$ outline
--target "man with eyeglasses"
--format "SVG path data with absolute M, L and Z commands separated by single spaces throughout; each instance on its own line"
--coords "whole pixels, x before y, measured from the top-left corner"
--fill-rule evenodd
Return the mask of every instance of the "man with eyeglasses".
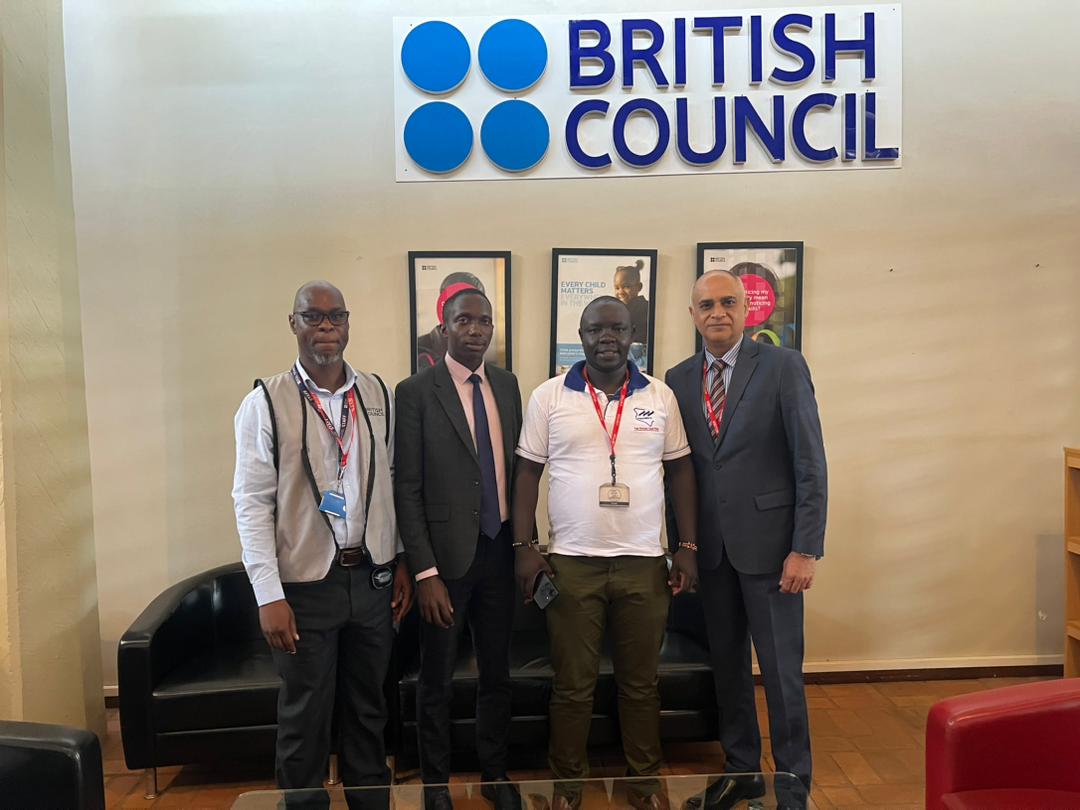
M 327 771 L 336 706 L 342 781 L 347 787 L 389 784 L 383 736 L 387 713 L 384 691 L 395 627 L 412 604 L 412 584 L 402 554 L 392 502 L 393 406 L 388 390 L 376 375 L 355 371 L 342 359 L 349 335 L 349 315 L 341 292 L 326 281 L 316 281 L 299 288 L 288 321 L 297 341 L 299 358 L 289 370 L 257 381 L 236 414 L 236 465 L 233 496 L 243 559 L 259 608 L 260 625 L 282 679 L 278 702 L 276 777 L 281 789 L 321 788 Z
M 669 803 L 658 777 L 662 762 L 657 672 L 671 595 L 695 589 L 696 482 L 689 447 L 675 396 L 664 382 L 645 375 L 627 358 L 632 338 L 631 312 L 621 300 L 601 295 L 582 310 L 579 332 L 585 356 L 565 374 L 542 383 L 531 395 L 517 450 L 512 512 L 517 579 L 528 600 L 542 571 L 551 577 L 559 593 L 546 609 L 553 676 L 550 705 L 549 761 L 556 780 L 583 780 L 589 776 L 587 745 L 603 637 L 609 625 L 622 745 L 630 776 L 638 777 L 627 794 L 635 810 L 667 810 Z M 532 541 L 540 479 L 545 465 L 549 467 L 550 556 L 546 562 Z M 683 539 L 669 572 L 660 538 L 665 509 L 664 478 L 670 483 L 672 506 Z M 580 806 L 582 785 L 564 782 L 557 787 L 552 810 L 571 810 Z

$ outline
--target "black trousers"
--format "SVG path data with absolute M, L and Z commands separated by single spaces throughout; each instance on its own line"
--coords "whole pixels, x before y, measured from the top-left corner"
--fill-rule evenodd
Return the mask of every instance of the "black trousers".
M 453 697 L 452 678 L 462 632 L 467 625 L 471 632 L 479 672 L 476 702 L 476 745 L 483 781 L 505 777 L 511 704 L 511 685 L 509 675 L 509 650 L 514 610 L 515 588 L 513 572 L 514 560 L 508 523 L 495 539 L 479 536 L 474 561 L 463 577 L 445 582 L 454 611 L 453 626 L 446 630 L 421 621 L 421 668 L 417 694 L 417 708 L 421 777 L 426 784 L 442 784 L 449 781 L 451 761 L 451 705 Z
M 345 786 L 389 785 L 384 738 L 387 710 L 384 689 L 394 638 L 391 608 L 392 588 L 377 590 L 371 586 L 371 567 L 364 565 L 348 568 L 334 564 L 323 581 L 284 584 L 285 596 L 295 615 L 299 638 L 295 655 L 274 651 L 274 659 L 283 682 L 279 695 L 276 764 L 277 784 L 282 789 L 321 788 L 328 769 L 332 724 L 336 707 L 340 745 L 339 752 L 341 778 Z
M 735 570 L 726 556 L 716 569 L 701 569 L 699 588 L 704 610 L 720 716 L 720 740 L 726 755 L 728 772 L 760 772 L 761 740 L 755 705 L 750 642 L 752 637 L 762 676 L 768 711 L 772 752 L 777 771 L 795 774 L 808 794 L 811 784 L 812 766 L 808 716 L 802 670 L 804 647 L 803 625 L 804 605 L 803 594 L 786 594 L 779 591 L 780 572 L 762 575 L 743 574 Z

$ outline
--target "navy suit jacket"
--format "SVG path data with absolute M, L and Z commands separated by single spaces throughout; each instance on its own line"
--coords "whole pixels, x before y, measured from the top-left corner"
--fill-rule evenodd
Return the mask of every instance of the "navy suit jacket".
M 703 407 L 703 350 L 669 370 L 664 379 L 676 395 L 692 451 L 692 458 L 698 484 L 698 562 L 702 568 L 718 567 L 726 553 L 736 571 L 748 574 L 778 573 L 790 551 L 823 555 L 827 499 L 827 470 L 820 422 L 809 369 L 800 352 L 755 342 L 744 336 L 728 390 L 718 443 L 712 439 Z M 679 537 L 669 508 L 668 536 Z

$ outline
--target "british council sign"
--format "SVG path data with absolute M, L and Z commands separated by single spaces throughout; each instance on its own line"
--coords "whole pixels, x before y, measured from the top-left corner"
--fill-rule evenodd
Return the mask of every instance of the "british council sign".
M 404 181 L 552 178 L 842 169 L 898 168 L 901 164 L 901 17 L 899 5 L 673 13 L 564 16 L 421 18 L 394 18 L 396 180 Z

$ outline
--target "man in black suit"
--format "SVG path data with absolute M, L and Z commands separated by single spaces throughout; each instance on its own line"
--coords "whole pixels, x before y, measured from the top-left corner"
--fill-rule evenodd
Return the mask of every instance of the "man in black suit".
M 810 788 L 812 766 L 803 674 L 803 592 L 811 586 L 824 546 L 827 492 L 826 462 L 816 400 L 808 366 L 799 352 L 753 341 L 743 334 L 747 310 L 746 293 L 739 278 L 723 269 L 704 274 L 693 286 L 690 312 L 705 348 L 670 370 L 665 379 L 676 395 L 691 447 L 698 486 L 699 586 L 705 613 L 720 714 L 720 736 L 729 773 L 760 771 L 761 739 L 756 717 L 750 646 L 752 637 L 765 686 L 773 755 L 777 771 L 793 773 L 800 783 L 784 801 L 795 806 L 804 804 Z M 711 787 L 704 798 L 707 807 L 728 807 L 762 793 L 760 779 L 728 778 Z M 678 529 L 669 521 L 669 533 Z
M 451 799 L 443 785 L 450 780 L 450 710 L 453 672 L 460 636 L 467 625 L 471 629 L 479 672 L 476 713 L 477 751 L 482 766 L 483 794 L 500 810 L 519 809 L 521 797 L 506 777 L 507 742 L 510 716 L 509 644 L 514 610 L 514 553 L 511 543 L 509 493 L 515 449 L 522 422 L 522 406 L 517 380 L 511 373 L 482 361 L 493 335 L 492 307 L 482 291 L 471 287 L 455 293 L 445 302 L 441 330 L 448 344 L 447 356 L 397 386 L 395 501 L 399 528 L 411 569 L 417 573 L 417 598 L 421 614 L 421 666 L 417 703 L 421 771 L 428 810 L 451 810 Z

